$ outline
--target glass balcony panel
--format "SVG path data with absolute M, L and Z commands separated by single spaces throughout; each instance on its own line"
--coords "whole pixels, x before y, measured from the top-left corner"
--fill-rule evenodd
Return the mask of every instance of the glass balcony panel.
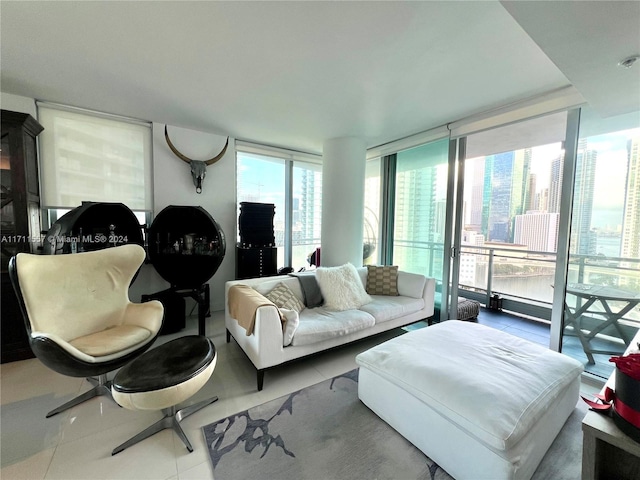
M 586 108 L 582 110 L 576 167 L 567 290 L 565 305 L 562 351 L 585 363 L 585 371 L 608 378 L 614 365 L 608 361 L 612 356 L 623 353 L 640 326 L 640 198 L 640 118 L 637 113 L 603 119 L 590 109 Z

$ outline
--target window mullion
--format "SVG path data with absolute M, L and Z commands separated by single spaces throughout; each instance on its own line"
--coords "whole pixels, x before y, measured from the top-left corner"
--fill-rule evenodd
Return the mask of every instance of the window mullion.
M 285 221 L 284 244 L 284 266 L 292 266 L 293 244 L 293 211 L 293 172 L 294 162 L 290 160 L 285 160 Z
M 395 204 L 395 191 L 396 165 L 397 155 L 394 154 L 383 157 L 382 167 L 382 174 L 381 227 L 381 239 L 380 243 L 381 249 L 380 262 L 384 265 L 391 265 L 393 261 L 394 216 Z

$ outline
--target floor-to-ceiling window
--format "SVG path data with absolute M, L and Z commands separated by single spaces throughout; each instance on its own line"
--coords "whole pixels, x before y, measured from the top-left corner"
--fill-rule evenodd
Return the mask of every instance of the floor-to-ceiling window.
M 322 165 L 296 161 L 293 165 L 292 217 L 292 266 L 297 269 L 310 266 L 308 257 L 320 247 L 321 233 L 322 195 Z
M 271 150 L 252 145 L 248 147 L 240 142 L 237 153 L 237 201 L 239 210 L 241 201 L 275 204 L 274 227 L 275 245 L 277 249 L 277 267 L 291 266 L 296 270 L 310 267 L 308 260 L 310 256 L 320 244 L 322 191 L 322 169 L 319 157 L 281 150 Z
M 443 281 L 443 268 L 445 260 L 444 250 L 448 169 L 449 140 L 447 138 L 399 152 L 396 156 L 395 175 L 395 192 L 393 208 L 393 239 L 392 262 L 403 270 L 423 274 L 435 278 L 440 292 Z M 436 306 L 440 308 L 438 296 Z
M 613 355 L 622 353 L 640 326 L 640 115 L 636 114 L 602 119 L 591 109 L 585 107 L 582 112 L 575 170 L 573 203 L 564 320 L 562 351 L 585 363 L 585 371 L 607 377 L 614 368 L 608 359 Z
M 239 215 L 241 202 L 251 202 L 275 204 L 275 212 L 273 224 L 274 228 L 275 244 L 277 251 L 277 262 L 278 268 L 284 266 L 285 258 L 285 163 L 283 159 L 248 153 L 238 151 L 237 157 L 237 192 L 238 214 Z M 238 241 L 240 241 L 239 232 L 238 233 Z
M 464 203 L 462 227 L 459 284 L 465 296 L 474 296 L 488 305 L 490 296 L 499 295 L 504 309 L 537 316 L 550 321 L 557 248 L 561 195 L 560 187 L 567 118 L 565 111 L 469 135 L 466 144 Z

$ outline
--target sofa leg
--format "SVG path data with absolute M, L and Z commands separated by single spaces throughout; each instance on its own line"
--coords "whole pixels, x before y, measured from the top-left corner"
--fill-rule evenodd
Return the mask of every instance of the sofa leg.
M 257 372 L 257 385 L 258 391 L 262 391 L 263 387 L 264 379 L 264 369 L 258 369 Z
M 231 335 L 229 330 L 227 328 L 226 331 L 226 343 L 230 343 L 231 339 Z

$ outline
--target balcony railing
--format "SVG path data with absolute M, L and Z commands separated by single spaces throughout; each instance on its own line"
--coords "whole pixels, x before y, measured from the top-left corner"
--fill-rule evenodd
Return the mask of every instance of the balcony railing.
M 551 311 L 556 260 L 556 254 L 522 249 L 496 247 L 462 246 L 461 253 L 460 295 L 475 299 L 488 306 L 493 295 L 500 295 L 503 309 L 545 320 L 551 320 Z M 613 286 L 640 293 L 640 259 L 581 255 L 570 255 L 568 271 L 568 282 Z M 634 322 L 640 322 L 640 308 L 636 307 L 626 314 L 624 318 Z

